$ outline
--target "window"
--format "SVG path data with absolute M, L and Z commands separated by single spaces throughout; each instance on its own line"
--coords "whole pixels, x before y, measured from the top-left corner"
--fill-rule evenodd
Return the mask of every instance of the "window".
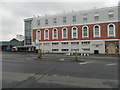
M 79 42 L 71 42 L 71 44 L 79 44 Z
M 90 48 L 82 48 L 83 51 L 90 51 Z
M 88 26 L 83 26 L 82 29 L 82 37 L 85 38 L 83 37 L 88 37 Z
M 83 16 L 83 21 L 87 21 L 87 16 L 85 16 L 87 15 Z
M 85 41 L 87 42 L 81 42 L 81 44 L 85 45 L 86 44 L 90 44 L 90 41 Z
M 44 43 L 42 44 L 44 45 L 50 45 L 50 43 L 48 42 Z
M 57 23 L 57 18 L 54 18 L 53 21 L 54 24 Z
M 68 35 L 68 31 L 67 28 L 63 28 L 62 31 L 62 39 L 67 39 Z
M 69 51 L 69 49 L 62 49 L 62 51 Z
M 114 16 L 114 15 L 113 11 L 109 11 L 108 16 L 109 18 L 113 18 Z
M 76 22 L 76 16 L 73 16 L 73 22 Z
M 45 25 L 49 24 L 48 23 L 48 19 L 45 19 Z
M 108 27 L 108 37 L 114 37 L 115 35 L 115 25 L 113 24 L 109 24 Z
M 95 45 L 95 47 L 99 47 L 99 45 Z
M 78 38 L 78 28 L 77 27 L 73 27 L 72 30 L 72 38 Z
M 63 17 L 63 22 L 67 22 L 66 19 L 66 17 Z
M 39 41 L 39 45 L 42 45 L 41 41 L 40 43 Z
M 98 25 L 94 26 L 94 30 L 93 28 L 94 32 L 94 37 L 100 37 L 100 27 L 101 26 Z
M 40 20 L 37 20 L 37 25 L 40 26 Z
M 32 37 L 31 33 L 32 25 L 32 20 L 28 20 L 30 21 L 25 21 L 25 43 L 23 44 L 28 45 L 32 45 Z
M 79 51 L 79 49 L 71 49 L 71 51 Z
M 44 38 L 45 40 L 49 39 L 49 30 L 44 30 Z
M 53 29 L 52 31 L 52 35 L 53 39 L 58 39 L 58 30 L 57 29 Z
M 63 45 L 68 44 L 69 44 L 69 42 L 61 42 L 61 44 L 65 44 Z
M 95 14 L 94 18 L 95 20 L 99 19 L 99 14 Z
M 41 34 L 40 30 L 37 30 L 36 33 L 36 40 L 40 40 L 41 38 Z
M 59 51 L 59 49 L 52 49 L 52 51 Z
M 58 45 L 60 43 L 56 42 L 53 42 L 52 45 Z

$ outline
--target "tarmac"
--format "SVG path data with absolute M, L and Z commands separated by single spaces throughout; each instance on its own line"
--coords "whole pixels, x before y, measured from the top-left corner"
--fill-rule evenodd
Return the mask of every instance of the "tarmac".
M 77 56 L 78 61 L 77 62 L 75 56 L 67 56 L 63 54 L 43 54 L 41 59 L 39 59 L 37 58 L 37 54 L 33 53 L 29 53 L 11 52 L 3 52 L 2 57 L 2 81 L 3 85 L 1 86 L 4 88 L 118 88 L 118 61 L 119 57 L 116 56 L 118 55 L 97 55 L 81 56 Z

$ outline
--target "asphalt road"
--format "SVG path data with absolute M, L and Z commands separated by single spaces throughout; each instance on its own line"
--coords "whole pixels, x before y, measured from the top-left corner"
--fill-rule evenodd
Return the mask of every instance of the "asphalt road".
M 86 62 L 79 62 L 75 60 L 75 56 L 68 56 L 60 54 L 44 54 L 42 57 L 42 59 L 37 59 L 37 55 L 35 54 L 29 53 L 3 52 L 2 57 L 2 88 L 117 88 L 118 86 L 118 57 L 112 56 L 104 56 L 100 55 L 94 56 L 78 56 L 78 60 L 81 60 Z

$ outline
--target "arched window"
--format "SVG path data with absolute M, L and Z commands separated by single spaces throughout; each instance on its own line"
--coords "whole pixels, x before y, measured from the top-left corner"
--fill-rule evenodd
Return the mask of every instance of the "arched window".
M 49 30 L 44 30 L 44 39 L 46 40 L 47 39 L 48 41 L 49 37 Z
M 94 37 L 100 37 L 100 26 L 99 25 L 95 25 L 93 29 L 94 31 Z
M 53 39 L 58 39 L 58 30 L 57 29 L 53 29 L 52 31 L 52 35 Z
M 115 25 L 113 24 L 109 24 L 108 27 L 108 37 L 114 37 L 115 35 Z
M 83 26 L 82 29 L 82 38 L 88 37 L 88 26 Z
M 77 27 L 73 27 L 72 30 L 72 38 L 78 38 L 78 28 Z
M 38 30 L 36 32 L 36 40 L 40 40 L 41 38 L 41 32 L 42 31 Z
M 68 32 L 67 28 L 63 28 L 62 31 L 62 39 L 67 39 L 68 37 Z

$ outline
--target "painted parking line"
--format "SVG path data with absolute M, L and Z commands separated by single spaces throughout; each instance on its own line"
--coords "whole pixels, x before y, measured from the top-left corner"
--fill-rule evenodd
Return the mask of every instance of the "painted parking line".
M 109 64 L 104 65 L 106 66 L 113 66 L 118 64 L 116 63 L 111 63 Z

